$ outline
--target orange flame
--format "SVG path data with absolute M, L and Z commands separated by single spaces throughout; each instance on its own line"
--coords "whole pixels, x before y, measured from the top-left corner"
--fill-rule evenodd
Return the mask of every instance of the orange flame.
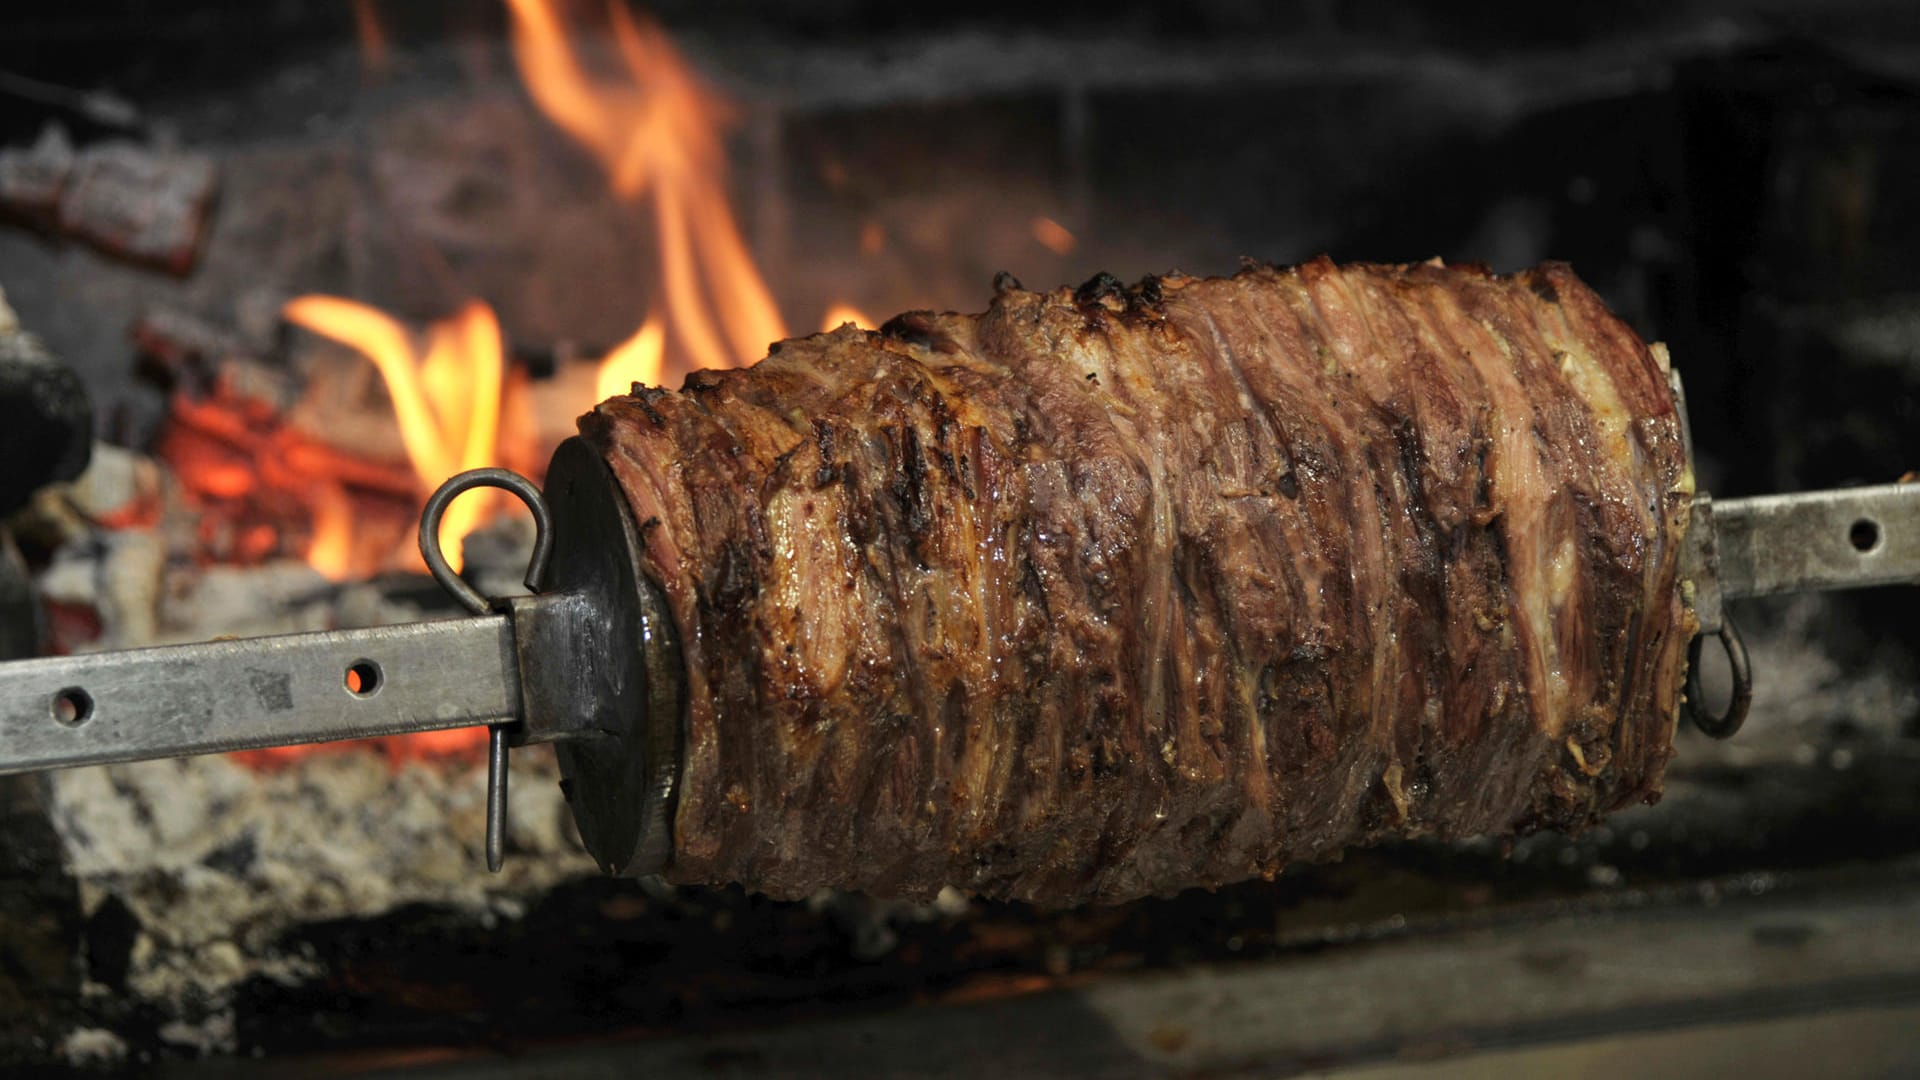
M 338 484 L 324 484 L 311 489 L 309 502 L 312 512 L 312 534 L 306 556 L 308 563 L 330 580 L 344 580 L 354 575 L 357 569 L 354 560 L 352 510 L 346 494 Z
M 657 317 L 650 317 L 633 336 L 610 352 L 601 363 L 596 382 L 596 401 L 630 393 L 634 384 L 659 385 L 663 371 L 664 347 L 664 331 Z
M 504 366 L 500 329 L 491 308 L 477 301 L 427 330 L 424 355 L 406 329 L 388 315 L 366 305 L 336 297 L 309 295 L 291 300 L 282 311 L 289 321 L 358 350 L 376 365 L 386 383 L 409 460 L 425 491 L 457 472 L 495 464 Z M 486 508 L 480 499 L 466 498 L 451 505 L 442 523 L 442 544 L 457 569 L 460 564 L 457 542 L 480 524 Z M 307 557 L 325 572 L 324 560 L 336 559 L 337 538 L 348 529 L 327 521 L 323 505 L 316 515 L 316 540 Z
M 368 77 L 376 79 L 384 76 L 389 66 L 390 50 L 388 36 L 378 16 L 373 0 L 352 0 L 352 5 L 363 70 Z
M 1044 216 L 1039 216 L 1034 218 L 1031 224 L 1031 232 L 1036 241 L 1061 257 L 1071 253 L 1077 245 L 1077 240 L 1072 232 L 1055 220 Z
M 609 3 L 609 18 L 626 78 L 611 83 L 590 77 L 567 38 L 551 0 L 508 0 L 513 18 L 514 53 L 524 79 L 541 111 L 602 162 L 615 193 L 630 200 L 650 200 L 661 255 L 667 320 L 662 334 L 697 367 L 731 367 L 760 357 L 769 343 L 787 336 L 785 325 L 740 233 L 726 199 L 726 154 L 719 132 L 732 119 L 730 107 L 705 87 L 656 25 L 635 18 L 619 3 Z
M 862 329 L 874 329 L 874 323 L 865 313 L 843 301 L 831 305 L 823 318 L 821 325 L 821 332 L 830 332 L 849 322 Z

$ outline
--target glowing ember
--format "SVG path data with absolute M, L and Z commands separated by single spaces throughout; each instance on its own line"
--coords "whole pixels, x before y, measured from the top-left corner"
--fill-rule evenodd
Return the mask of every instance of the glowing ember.
M 1041 216 L 1035 218 L 1031 224 L 1031 232 L 1036 241 L 1056 254 L 1062 256 L 1070 254 L 1077 245 L 1077 240 L 1072 232 L 1058 222 L 1048 217 Z
M 618 81 L 598 81 L 586 72 L 549 0 L 508 0 L 513 16 L 514 53 L 537 106 L 602 162 L 616 195 L 650 202 L 662 260 L 666 346 L 681 351 L 694 367 L 729 367 L 760 358 L 769 343 L 787 336 L 786 328 L 739 232 L 726 197 L 726 156 L 719 132 L 731 116 L 727 105 L 705 88 L 658 27 L 635 19 L 622 4 L 609 4 L 609 19 L 627 77 Z
M 501 333 L 491 308 L 472 302 L 450 319 L 434 324 L 427 332 L 424 353 L 402 325 L 374 307 L 335 297 L 305 296 L 289 302 L 282 313 L 289 321 L 358 350 L 375 364 L 387 384 L 405 449 L 424 491 L 461 470 L 491 466 L 496 462 L 503 366 Z M 459 542 L 482 521 L 486 506 L 478 497 L 456 500 L 443 519 L 441 542 L 457 569 L 460 565 Z
M 288 422 L 279 413 L 223 379 L 204 396 L 178 391 L 170 403 L 168 421 L 155 441 L 155 454 L 166 462 L 196 514 L 197 552 L 210 561 L 249 564 L 299 552 L 304 546 L 313 565 L 333 577 L 355 576 L 385 560 L 419 508 L 418 480 L 407 471 L 352 456 L 316 441 Z M 103 523 L 116 528 L 153 524 L 147 521 Z
M 289 764 L 317 751 L 330 751 L 355 746 L 372 748 L 386 755 L 396 765 L 406 761 L 422 759 L 470 759 L 480 753 L 487 743 L 486 728 L 458 728 L 445 730 L 327 744 L 285 746 L 233 752 L 228 757 L 257 769 L 271 769 Z

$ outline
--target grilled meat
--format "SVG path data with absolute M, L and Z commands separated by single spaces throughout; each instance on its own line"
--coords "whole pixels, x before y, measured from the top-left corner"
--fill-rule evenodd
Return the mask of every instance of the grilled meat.
M 1581 827 L 1630 802 L 1656 799 L 1672 739 L 1691 623 L 1676 575 L 1692 485 L 1662 351 L 1644 344 L 1562 265 L 1500 277 L 1476 267 L 1337 265 L 1323 259 L 1295 268 L 1251 267 L 1229 279 L 1157 278 L 1128 288 L 1103 275 L 1076 291 L 1028 292 L 1003 276 L 984 315 L 906 313 L 872 333 L 851 328 L 780 343 L 752 369 L 695 372 L 679 392 L 644 388 L 604 403 L 581 424 L 622 484 L 643 531 L 643 571 L 662 588 L 679 628 L 690 697 L 669 879 L 735 883 L 786 898 L 829 886 L 924 897 L 942 887 L 1050 904 L 1116 900 L 1237 881 L 1383 839 Z

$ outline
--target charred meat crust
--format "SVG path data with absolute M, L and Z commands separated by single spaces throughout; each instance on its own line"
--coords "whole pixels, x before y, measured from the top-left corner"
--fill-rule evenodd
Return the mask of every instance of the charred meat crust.
M 1582 827 L 1628 802 L 1656 798 L 1671 745 L 1690 619 L 1676 584 L 1690 482 L 1667 381 L 1656 356 L 1563 265 L 1500 278 L 1477 267 L 1338 265 L 1322 259 L 1294 268 L 1251 266 L 1229 279 L 1155 278 L 1129 288 L 1104 274 L 1078 289 L 1033 293 L 1004 278 L 984 315 L 907 313 L 874 333 L 847 328 L 790 342 L 752 369 L 696 373 L 681 390 L 610 399 L 582 421 L 648 528 L 642 570 L 662 587 L 680 628 L 691 701 L 670 879 L 734 883 L 788 898 L 829 886 L 924 897 L 943 886 L 1048 904 L 1112 901 L 1246 879 L 1381 839 Z

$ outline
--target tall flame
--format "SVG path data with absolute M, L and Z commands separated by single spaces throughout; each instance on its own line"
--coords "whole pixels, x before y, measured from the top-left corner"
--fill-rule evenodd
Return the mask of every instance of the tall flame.
M 626 75 L 621 81 L 605 81 L 590 76 L 567 38 L 552 0 L 507 0 L 513 16 L 514 53 L 526 84 L 540 110 L 601 161 L 614 192 L 625 199 L 650 201 L 661 257 L 666 320 L 663 335 L 697 367 L 731 367 L 760 357 L 769 343 L 788 336 L 779 311 L 739 232 L 726 198 L 726 154 L 719 133 L 733 117 L 726 103 L 704 87 L 657 25 L 636 19 L 619 3 L 608 3 L 610 23 Z
M 754 360 L 789 333 L 728 204 L 724 129 L 735 117 L 728 104 L 705 86 L 656 25 L 633 17 L 618 0 L 608 0 L 608 18 L 618 63 L 612 73 L 589 74 L 558 13 L 558 0 L 509 0 L 515 60 L 537 107 L 601 164 L 614 195 L 647 211 L 660 259 L 657 304 L 630 338 L 603 358 L 595 377 L 596 401 L 628 392 L 634 384 L 659 385 L 668 363 L 723 369 Z M 374 364 L 388 388 L 406 456 L 422 494 L 458 471 L 495 464 L 520 452 L 529 391 L 523 379 L 509 383 L 500 328 L 491 307 L 476 301 L 418 334 L 378 309 L 337 297 L 308 294 L 286 304 L 286 320 L 357 350 Z M 365 573 L 366 538 L 356 529 L 357 496 L 324 468 L 316 468 L 305 499 L 313 525 L 307 560 L 333 578 Z M 389 64 L 389 40 L 372 0 L 352 0 L 367 72 L 375 77 Z M 478 498 L 453 503 L 443 520 L 442 547 L 451 553 L 492 507 Z M 417 736 L 388 744 L 405 754 L 461 751 L 479 744 L 470 729 Z M 826 327 L 873 324 L 863 313 L 839 303 L 827 313 Z M 212 463 L 201 469 L 203 487 L 252 483 L 248 470 L 223 478 Z M 878 255 L 888 242 L 883 228 L 871 222 L 861 235 L 862 250 Z M 248 760 L 267 762 L 296 758 L 306 747 L 245 754 Z M 508 430 L 502 431 L 503 393 L 515 391 Z
M 330 580 L 345 580 L 353 576 L 358 568 L 354 561 L 353 532 L 353 513 L 348 497 L 338 484 L 322 484 L 310 490 L 308 504 L 313 516 L 312 534 L 305 557 L 309 564 Z
M 725 128 L 734 118 L 731 106 L 705 86 L 656 24 L 634 18 L 622 4 L 609 1 L 608 16 L 617 61 L 613 73 L 590 73 L 560 16 L 558 0 L 505 0 L 510 11 L 515 60 L 538 108 L 601 163 L 614 194 L 649 211 L 659 254 L 660 305 L 629 339 L 606 356 L 595 379 L 596 400 L 625 393 L 636 383 L 659 385 L 669 360 L 695 367 L 730 367 L 756 359 L 788 330 L 742 236 L 727 200 Z M 408 461 L 424 492 L 456 472 L 496 464 L 500 458 L 502 391 L 506 383 L 501 332 L 492 309 L 476 301 L 418 335 L 378 309 L 336 297 L 313 295 L 292 300 L 284 309 L 287 320 L 362 352 L 377 368 L 388 387 Z M 313 531 L 307 560 L 331 577 L 366 572 L 356 561 L 354 507 L 339 486 L 316 485 L 309 502 Z M 442 523 L 446 551 L 485 519 L 490 504 L 470 497 L 452 505 Z M 371 0 L 354 0 L 370 64 L 385 60 L 385 38 Z M 841 303 L 829 311 L 825 326 L 872 323 L 862 313 Z
M 311 294 L 291 300 L 282 311 L 289 321 L 358 350 L 377 366 L 389 390 L 406 453 L 424 488 L 429 489 L 459 471 L 495 464 L 504 366 L 500 329 L 491 307 L 476 301 L 426 331 L 424 352 L 401 324 L 376 308 L 341 298 Z M 458 542 L 479 523 L 486 508 L 480 499 L 467 498 L 450 505 L 442 524 L 442 542 L 458 569 Z M 308 559 L 325 570 L 314 554 L 329 557 L 339 529 L 321 512 L 316 514 L 316 540 Z
M 634 335 L 610 352 L 601 363 L 596 382 L 596 401 L 629 393 L 634 384 L 658 385 L 662 378 L 664 363 L 664 331 L 657 317 L 650 317 Z

